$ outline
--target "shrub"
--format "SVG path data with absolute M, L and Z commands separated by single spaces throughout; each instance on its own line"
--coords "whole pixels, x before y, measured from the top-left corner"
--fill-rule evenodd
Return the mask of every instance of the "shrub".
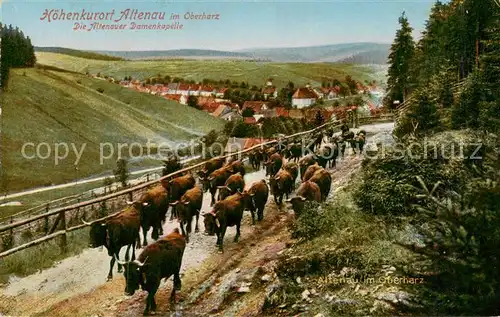
M 96 88 L 96 89 L 99 93 L 103 93 L 104 91 L 104 89 L 99 87 L 100 88 Z
M 439 116 L 435 102 L 430 99 L 425 91 L 422 90 L 415 92 L 415 101 L 411 103 L 408 110 L 396 128 L 394 134 L 398 137 L 403 137 L 407 135 L 421 135 L 425 133 L 431 132 L 439 126 Z
M 419 202 L 415 195 L 414 186 L 419 185 L 414 176 L 419 176 L 427 183 L 441 182 L 447 190 L 458 190 L 470 175 L 475 162 L 469 159 L 471 153 L 476 150 L 476 146 L 463 147 L 463 156 L 457 155 L 461 143 L 457 144 L 464 135 L 455 135 L 451 133 L 442 133 L 431 139 L 422 141 L 427 144 L 427 149 L 419 142 L 421 148 L 414 146 L 414 143 L 398 143 L 392 148 L 384 149 L 384 154 L 376 158 L 364 160 L 360 185 L 354 195 L 356 203 L 364 212 L 382 215 L 410 215 L 419 212 L 413 205 Z M 443 193 L 443 189 L 439 188 L 437 194 Z
M 425 199 L 425 204 L 420 204 L 419 208 L 422 215 L 426 219 L 425 226 L 420 226 L 420 232 L 425 238 L 424 247 L 405 246 L 420 255 L 420 264 L 428 267 L 430 261 L 429 271 L 434 273 L 426 278 L 426 286 L 419 295 L 423 300 L 425 314 L 468 315 L 498 315 L 499 311 L 500 292 L 498 288 L 500 281 L 500 272 L 497 267 L 500 250 L 500 191 L 498 168 L 494 180 L 483 176 L 477 179 L 464 182 L 464 188 L 460 193 L 450 191 L 444 196 L 440 198 L 420 180 L 422 192 L 419 196 Z M 440 185 L 436 184 L 433 189 Z

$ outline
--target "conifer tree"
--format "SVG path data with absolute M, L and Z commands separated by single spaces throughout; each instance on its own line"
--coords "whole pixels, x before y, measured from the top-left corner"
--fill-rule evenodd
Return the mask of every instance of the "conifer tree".
M 399 20 L 401 27 L 397 32 L 394 42 L 391 47 L 389 58 L 389 65 L 387 86 L 388 88 L 388 94 L 384 100 L 384 104 L 389 107 L 392 107 L 394 101 L 398 100 L 403 103 L 407 97 L 411 88 L 410 65 L 414 55 L 415 47 L 414 41 L 412 35 L 412 29 L 404 12 L 403 13 Z

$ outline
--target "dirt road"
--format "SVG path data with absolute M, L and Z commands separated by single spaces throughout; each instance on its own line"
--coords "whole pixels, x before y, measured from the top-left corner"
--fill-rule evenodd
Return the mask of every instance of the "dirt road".
M 229 228 L 226 234 L 224 254 L 218 254 L 214 237 L 204 235 L 203 217 L 199 220 L 200 233 L 192 233 L 183 259 L 182 270 L 182 288 L 175 311 L 186 316 L 204 316 L 224 310 L 229 316 L 239 316 L 244 313 L 240 309 L 257 312 L 263 298 L 247 299 L 244 306 L 233 302 L 236 286 L 243 293 L 250 287 L 266 287 L 259 282 L 264 278 L 280 251 L 286 248 L 289 239 L 286 226 L 293 219 L 293 215 L 286 206 L 277 207 L 271 197 L 266 207 L 264 221 L 252 227 L 250 214 L 246 211 L 241 231 L 242 235 L 239 243 L 232 242 L 236 228 Z M 1 290 L 0 301 L 0 315 L 25 316 L 134 316 L 141 315 L 144 303 L 145 292 L 140 292 L 131 297 L 124 296 L 124 279 L 122 274 L 114 272 L 114 279 L 106 283 L 106 278 L 109 267 L 109 258 L 105 249 L 88 249 L 77 256 L 68 258 L 51 268 L 25 278 L 12 278 L 6 288 Z M 335 189 L 345 184 L 353 172 L 360 167 L 361 156 L 349 155 L 344 159 L 339 161 L 336 169 L 332 170 L 333 184 L 331 195 L 334 195 Z M 167 305 L 172 282 L 171 279 L 163 283 L 157 295 L 160 314 L 174 313 Z M 368 132 L 368 136 L 392 129 L 392 125 L 385 124 L 362 127 Z M 246 186 L 265 177 L 263 170 L 245 175 Z M 166 222 L 163 232 L 168 233 L 178 226 L 176 222 Z M 210 200 L 209 194 L 205 194 L 202 211 L 208 211 Z

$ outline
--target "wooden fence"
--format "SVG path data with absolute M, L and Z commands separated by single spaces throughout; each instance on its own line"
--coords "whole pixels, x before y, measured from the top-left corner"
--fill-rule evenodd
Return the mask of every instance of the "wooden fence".
M 126 200 L 133 200 L 139 198 L 142 192 L 151 186 L 158 184 L 161 180 L 171 178 L 179 175 L 185 172 L 190 172 L 201 168 L 206 162 L 201 162 L 155 180 L 97 198 L 71 205 L 57 208 L 32 217 L 0 226 L 1 241 L 4 251 L 0 253 L 0 259 L 4 257 L 53 239 L 57 237 L 61 237 L 60 244 L 60 248 L 64 252 L 67 246 L 66 235 L 69 232 L 81 229 L 88 225 L 82 224 L 82 220 L 100 221 L 110 218 L 119 213 L 122 208 L 126 205 Z M 286 140 L 295 138 L 320 131 L 327 128 L 340 128 L 340 121 L 333 121 L 324 124 L 314 129 L 298 133 L 284 137 L 281 140 Z M 231 157 L 236 155 L 241 156 L 259 147 L 276 144 L 279 140 L 272 140 L 235 153 L 231 153 L 220 157 L 225 158 Z M 29 241 L 14 247 L 17 235 L 15 231 L 21 231 L 26 227 L 30 228 L 24 238 Z M 54 216 L 55 220 L 49 222 Z

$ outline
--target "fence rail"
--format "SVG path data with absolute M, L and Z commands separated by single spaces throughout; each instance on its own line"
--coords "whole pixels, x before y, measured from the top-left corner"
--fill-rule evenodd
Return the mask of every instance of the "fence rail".
M 146 182 L 133 187 L 90 200 L 67 206 L 60 207 L 50 211 L 21 220 L 0 226 L 0 233 L 8 233 L 3 235 L 2 239 L 10 240 L 10 247 L 0 253 L 0 259 L 7 256 L 61 236 L 61 241 L 60 246 L 63 251 L 66 247 L 66 233 L 84 228 L 88 225 L 86 224 L 81 224 L 81 220 L 87 220 L 93 218 L 92 222 L 108 219 L 117 214 L 122 204 L 125 205 L 126 200 L 134 200 L 134 194 L 140 194 L 141 191 L 164 180 L 201 168 L 207 161 L 203 161 L 170 174 L 163 176 L 158 179 Z M 275 144 L 282 140 L 286 140 L 295 138 L 320 131 L 326 128 L 340 128 L 340 121 L 330 121 L 314 129 L 297 133 L 277 139 L 262 143 L 241 151 L 220 156 L 218 157 L 224 159 L 238 155 L 240 156 L 261 147 Z M 42 221 L 38 226 L 39 231 L 43 231 L 43 236 L 17 246 L 13 247 L 15 237 L 14 230 L 33 223 Z M 51 225 L 49 221 L 49 217 L 58 216 Z M 117 198 L 126 198 L 121 201 Z M 110 206 L 105 205 L 110 202 Z M 96 208 L 95 209 L 95 205 L 100 205 Z M 5 241 L 1 241 L 6 245 Z

